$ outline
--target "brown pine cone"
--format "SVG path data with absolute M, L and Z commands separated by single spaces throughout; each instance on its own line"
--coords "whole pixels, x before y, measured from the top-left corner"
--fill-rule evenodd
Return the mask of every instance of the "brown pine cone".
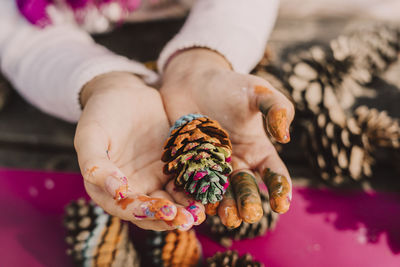
M 375 162 L 371 155 L 372 149 L 367 136 L 361 129 L 355 118 L 349 118 L 344 125 L 340 125 L 331 120 L 328 112 L 321 112 L 312 123 L 306 124 L 308 135 L 305 135 L 303 141 L 308 148 L 309 158 L 323 179 L 335 185 L 339 185 L 345 183 L 353 181 L 359 181 L 364 178 L 372 175 L 371 165 Z
M 218 252 L 212 257 L 207 259 L 207 266 L 210 267 L 261 267 L 265 265 L 261 263 L 253 260 L 252 256 L 248 253 L 240 257 L 237 251 L 228 250 L 228 251 L 221 253 L 222 252 Z
M 177 230 L 162 232 L 154 231 L 147 240 L 148 247 L 147 261 L 151 266 L 158 267 L 193 267 L 198 266 L 201 259 L 201 245 L 197 238 L 194 230 L 193 229 L 189 231 L 181 231 Z
M 373 108 L 371 109 L 365 106 L 359 106 L 355 111 L 355 118 L 362 132 L 366 133 L 367 136 L 372 146 L 377 147 L 382 147 L 396 149 L 400 148 L 400 127 L 398 121 L 392 117 L 388 116 L 387 112 L 383 111 L 379 111 Z
M 231 158 L 232 148 L 227 132 L 220 127 L 219 123 L 204 116 L 196 114 L 189 114 L 177 120 L 165 145 L 162 160 L 166 163 L 164 167 L 164 173 L 174 175 L 175 183 L 177 186 L 182 188 L 196 199 L 204 204 L 211 203 L 215 203 L 221 200 L 229 183 L 227 177 L 232 172 L 232 168 L 229 163 Z
M 66 212 L 64 220 L 64 225 L 67 231 L 66 241 L 70 248 L 66 251 L 74 260 L 78 266 L 109 266 L 132 267 L 140 267 L 140 262 L 137 253 L 129 239 L 128 224 L 122 223 L 119 218 L 108 215 L 99 207 L 92 202 L 87 203 L 83 198 L 77 201 L 71 202 L 66 208 Z
M 209 216 L 207 219 L 207 223 L 209 224 L 211 233 L 213 237 L 216 237 L 221 244 L 226 247 L 230 247 L 232 244 L 232 239 L 234 240 L 251 239 L 260 236 L 264 235 L 266 232 L 274 229 L 280 215 L 272 211 L 270 207 L 268 194 L 264 191 L 260 191 L 260 193 L 263 209 L 263 216 L 260 221 L 255 223 L 251 224 L 244 222 L 238 227 L 233 229 L 230 229 L 223 225 L 219 217 L 217 216 Z

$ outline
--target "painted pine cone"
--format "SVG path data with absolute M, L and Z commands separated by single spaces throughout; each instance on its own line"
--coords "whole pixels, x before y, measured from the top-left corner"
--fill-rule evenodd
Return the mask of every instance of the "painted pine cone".
M 196 199 L 204 204 L 211 203 L 215 203 L 221 200 L 229 183 L 227 177 L 232 171 L 230 163 L 232 148 L 229 138 L 228 133 L 222 129 L 219 123 L 204 116 L 196 114 L 190 114 L 179 119 L 172 128 L 170 136 L 166 142 L 162 159 L 166 163 L 164 167 L 164 173 L 173 175 L 177 186 L 182 188 Z
M 239 255 L 237 251 L 228 250 L 228 251 L 221 253 L 222 252 L 218 252 L 212 257 L 207 259 L 207 266 L 210 267 L 262 267 L 265 265 L 255 260 L 254 261 L 251 255 L 247 253 L 247 254 L 240 256 Z
M 78 266 L 91 266 L 140 267 L 140 262 L 137 253 L 129 239 L 128 224 L 122 223 L 119 218 L 108 215 L 102 209 L 91 202 L 86 202 L 83 198 L 77 201 L 71 202 L 66 208 L 66 212 L 64 220 L 64 225 L 67 231 L 66 241 L 70 248 L 66 251 L 73 259 Z
M 235 240 L 249 239 L 254 238 L 258 236 L 263 236 L 266 232 L 274 229 L 280 215 L 272 211 L 270 207 L 268 194 L 264 191 L 260 191 L 263 209 L 263 216 L 260 221 L 255 223 L 251 224 L 244 222 L 238 227 L 233 229 L 230 229 L 223 225 L 219 217 L 217 216 L 209 216 L 207 219 L 207 223 L 209 224 L 211 233 L 213 237 L 217 238 L 222 245 L 229 248 L 232 244 L 232 239 Z
M 146 260 L 148 264 L 154 267 L 194 267 L 200 265 L 201 255 L 201 247 L 200 243 L 196 237 L 195 231 L 193 229 L 189 231 L 180 231 L 178 230 L 162 232 L 153 231 L 147 240 L 148 252 Z

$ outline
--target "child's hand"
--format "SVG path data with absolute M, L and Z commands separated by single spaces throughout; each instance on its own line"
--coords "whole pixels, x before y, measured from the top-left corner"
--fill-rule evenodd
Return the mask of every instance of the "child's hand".
M 234 173 L 231 177 L 232 186 L 235 192 L 237 206 L 230 195 L 223 200 L 218 209 L 218 213 L 224 224 L 230 227 L 236 227 L 242 220 L 252 223 L 260 219 L 262 215 L 261 200 L 248 192 L 256 189 L 252 175 L 257 174 L 261 175 L 269 190 L 271 207 L 275 212 L 283 213 L 288 210 L 291 199 L 291 181 L 287 169 L 266 135 L 266 131 L 279 142 L 286 143 L 290 141 L 289 126 L 294 116 L 294 108 L 290 101 L 282 94 L 275 89 L 266 81 L 258 77 L 251 75 L 238 74 L 231 70 L 229 65 L 222 56 L 212 51 L 200 48 L 181 52 L 170 61 L 165 70 L 161 92 L 169 119 L 171 124 L 182 115 L 190 113 L 200 113 L 218 121 L 229 132 L 233 147 L 233 157 Z M 226 212 L 229 208 L 233 212 Z
M 199 203 L 191 201 L 186 195 L 173 193 L 171 185 L 166 186 L 169 179 L 162 173 L 163 165 L 161 158 L 163 144 L 169 134 L 169 125 L 159 93 L 155 90 L 146 86 L 139 78 L 127 73 L 120 73 L 116 72 L 102 75 L 94 79 L 85 86 L 81 94 L 81 100 L 84 110 L 78 124 L 75 139 L 75 146 L 86 189 L 92 199 L 110 214 L 132 222 L 143 229 L 164 230 L 178 228 L 185 230 L 189 229 L 193 224 L 199 224 L 205 219 L 204 206 Z

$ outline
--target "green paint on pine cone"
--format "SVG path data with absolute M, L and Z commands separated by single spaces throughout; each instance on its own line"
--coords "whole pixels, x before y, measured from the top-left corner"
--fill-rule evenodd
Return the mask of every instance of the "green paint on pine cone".
M 175 178 L 175 184 L 183 187 L 187 193 L 191 194 L 196 199 L 204 204 L 211 203 L 215 203 L 221 200 L 228 184 L 227 176 L 232 172 L 232 168 L 230 164 L 226 162 L 226 158 L 231 156 L 229 151 L 223 147 L 218 147 L 210 143 L 206 143 L 196 147 L 177 157 L 175 160 L 178 164 L 174 166 L 173 171 L 179 174 Z

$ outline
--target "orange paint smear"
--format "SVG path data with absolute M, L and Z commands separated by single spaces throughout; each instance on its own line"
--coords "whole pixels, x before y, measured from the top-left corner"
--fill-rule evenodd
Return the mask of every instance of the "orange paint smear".
M 156 214 L 154 215 L 156 219 L 167 220 L 171 220 L 175 217 L 176 213 L 176 208 L 174 204 L 170 201 L 165 199 L 159 198 L 153 198 L 145 196 L 139 196 L 136 198 L 140 201 L 144 202 L 148 202 L 148 207 L 149 211 L 153 212 Z
M 254 93 L 257 95 L 268 94 L 272 94 L 273 92 L 271 90 L 264 86 L 260 85 L 256 85 L 254 88 Z
M 216 202 L 218 203 L 209 203 L 205 205 L 205 210 L 206 214 L 212 216 L 217 214 L 217 210 L 220 203 L 221 202 Z
M 91 176 L 93 175 L 95 171 L 99 169 L 99 167 L 97 166 L 93 166 L 93 167 L 87 170 L 86 173 Z
M 242 222 L 242 220 L 239 215 L 235 200 L 233 199 L 224 199 L 218 210 L 218 214 L 221 219 L 222 222 L 226 227 L 231 228 L 235 228 L 239 227 Z
M 131 204 L 134 200 L 130 198 L 124 198 L 126 199 L 121 199 L 121 200 L 117 202 L 117 205 L 121 206 L 121 207 L 124 211 L 130 203 Z
M 240 209 L 240 213 L 243 220 L 248 223 L 253 223 L 257 222 L 261 219 L 263 215 L 263 211 L 262 206 L 258 203 L 246 203 L 246 205 Z
M 286 109 L 282 108 L 280 109 L 272 109 L 272 110 L 268 112 L 268 129 L 270 133 L 278 142 L 283 143 L 287 143 L 290 141 L 290 137 L 287 130 L 287 113 Z
M 272 172 L 269 168 L 264 172 L 263 179 L 268 189 L 269 194 L 270 198 L 270 203 L 272 210 L 278 213 L 284 213 L 288 211 L 290 206 L 290 199 L 291 187 L 288 180 L 285 176 Z

